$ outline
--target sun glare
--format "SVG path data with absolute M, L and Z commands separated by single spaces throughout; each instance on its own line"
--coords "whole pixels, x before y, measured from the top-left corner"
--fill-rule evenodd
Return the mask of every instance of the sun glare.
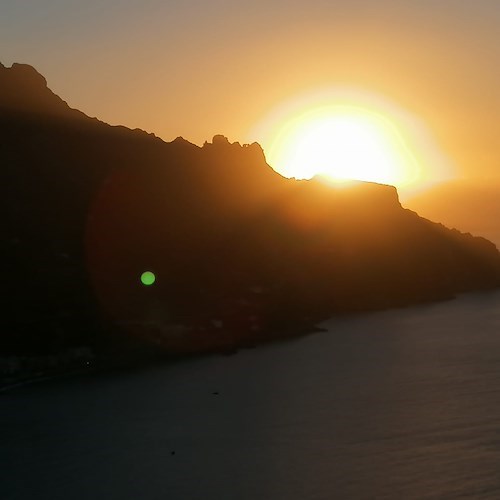
M 343 99 L 336 95 L 322 100 L 295 103 L 268 118 L 254 132 L 256 139 L 263 145 L 268 163 L 283 176 L 306 179 L 321 175 L 338 182 L 350 180 L 361 180 L 394 185 L 401 190 L 415 191 L 451 176 L 451 169 L 444 158 L 426 136 L 423 126 L 414 118 L 401 120 L 402 113 L 395 112 L 395 106 L 375 106 L 365 98 L 355 99 Z M 404 121 L 407 127 L 401 126 Z
M 418 163 L 406 146 L 397 130 L 387 119 L 361 109 L 344 106 L 336 106 L 306 113 L 287 123 L 282 129 L 274 141 L 268 153 L 270 163 L 279 167 L 285 176 L 299 178 L 310 178 L 317 174 L 325 175 L 335 180 L 361 180 L 392 184 L 407 184 L 415 181 L 419 173 Z

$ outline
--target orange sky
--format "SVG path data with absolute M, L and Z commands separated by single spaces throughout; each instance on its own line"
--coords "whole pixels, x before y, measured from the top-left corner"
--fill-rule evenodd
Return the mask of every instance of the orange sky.
M 108 122 L 151 131 L 169 141 L 180 135 L 199 145 L 218 132 L 245 143 L 252 128 L 277 105 L 305 92 L 336 85 L 349 86 L 384 96 L 423 121 L 441 149 L 451 158 L 459 175 L 500 179 L 500 126 L 500 3 L 496 0 L 422 0 L 418 2 L 399 0 L 372 0 L 289 2 L 195 1 L 119 0 L 24 0 L 0 5 L 0 61 L 9 66 L 13 61 L 33 64 L 47 79 L 51 88 L 72 106 Z

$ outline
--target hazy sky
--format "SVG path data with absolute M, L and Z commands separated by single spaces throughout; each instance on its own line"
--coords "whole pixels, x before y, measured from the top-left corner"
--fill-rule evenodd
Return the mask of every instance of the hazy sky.
M 500 176 L 500 0 L 364 0 L 254 1 L 143 0 L 2 0 L 0 7 L 0 62 L 6 65 L 19 61 L 34 65 L 47 79 L 50 87 L 72 106 L 110 123 L 142 128 L 170 141 L 180 135 L 198 144 L 219 132 L 245 143 L 250 130 L 275 106 L 305 92 L 336 85 L 350 86 L 381 95 L 422 119 L 441 148 L 451 157 L 459 172 L 470 176 Z

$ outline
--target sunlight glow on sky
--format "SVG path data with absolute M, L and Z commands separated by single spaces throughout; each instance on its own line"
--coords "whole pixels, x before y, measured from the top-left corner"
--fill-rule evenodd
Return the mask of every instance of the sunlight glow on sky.
M 439 147 L 420 152 L 409 144 L 411 153 L 425 155 L 425 173 L 442 168 L 432 163 L 434 154 L 449 156 L 459 176 L 500 177 L 500 150 L 498 120 L 500 113 L 500 3 L 496 0 L 463 1 L 357 0 L 308 1 L 286 0 L 243 2 L 239 0 L 190 1 L 130 0 L 9 0 L 0 3 L 0 62 L 8 66 L 15 62 L 29 63 L 45 76 L 51 89 L 73 106 L 106 122 L 147 130 L 169 141 L 180 135 L 199 145 L 216 134 L 224 134 L 232 141 L 243 141 L 278 105 L 322 88 L 344 86 L 386 97 L 425 124 L 425 132 Z M 405 141 L 412 141 L 420 132 L 409 131 L 396 123 Z M 382 115 L 391 121 L 400 119 L 382 109 Z
M 402 140 L 397 131 L 383 118 L 360 109 L 340 106 L 336 108 L 313 110 L 298 116 L 285 125 L 276 138 L 267 154 L 269 163 L 288 177 L 303 178 L 310 178 L 317 174 L 326 174 L 335 179 L 347 179 L 366 180 L 390 184 L 405 184 L 415 182 L 419 176 L 419 169 L 415 159 Z
M 318 174 L 324 174 L 338 180 L 357 179 L 395 185 L 402 193 L 415 192 L 438 182 L 455 177 L 455 170 L 450 161 L 431 137 L 423 122 L 386 99 L 367 93 L 344 88 L 320 89 L 295 98 L 276 107 L 248 134 L 249 143 L 255 140 L 263 145 L 268 163 L 285 177 L 310 178 Z

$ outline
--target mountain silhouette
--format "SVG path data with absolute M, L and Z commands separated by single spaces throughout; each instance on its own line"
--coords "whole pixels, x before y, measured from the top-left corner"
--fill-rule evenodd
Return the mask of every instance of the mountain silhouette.
M 4 253 L 5 312 L 0 347 L 4 353 L 52 352 L 76 345 L 89 345 L 98 350 L 157 349 L 169 352 L 223 351 L 308 331 L 317 321 L 336 314 L 408 305 L 424 301 L 448 298 L 462 292 L 500 287 L 500 254 L 492 242 L 433 223 L 402 207 L 395 187 L 363 182 L 332 186 L 319 177 L 309 181 L 283 178 L 268 165 L 259 144 L 239 145 L 219 134 L 199 148 L 180 137 L 169 143 L 143 131 L 111 126 L 72 108 L 50 91 L 44 78 L 31 66 L 16 64 L 9 68 L 0 65 L 1 202 L 6 226 L 1 236 Z M 154 272 L 157 281 L 151 286 L 144 286 L 139 279 L 144 270 Z
M 492 179 L 473 179 L 467 180 L 461 179 L 442 183 L 405 201 L 409 208 L 428 218 L 440 221 L 449 227 L 456 227 L 471 233 L 480 235 L 490 240 L 500 247 L 500 181 Z

